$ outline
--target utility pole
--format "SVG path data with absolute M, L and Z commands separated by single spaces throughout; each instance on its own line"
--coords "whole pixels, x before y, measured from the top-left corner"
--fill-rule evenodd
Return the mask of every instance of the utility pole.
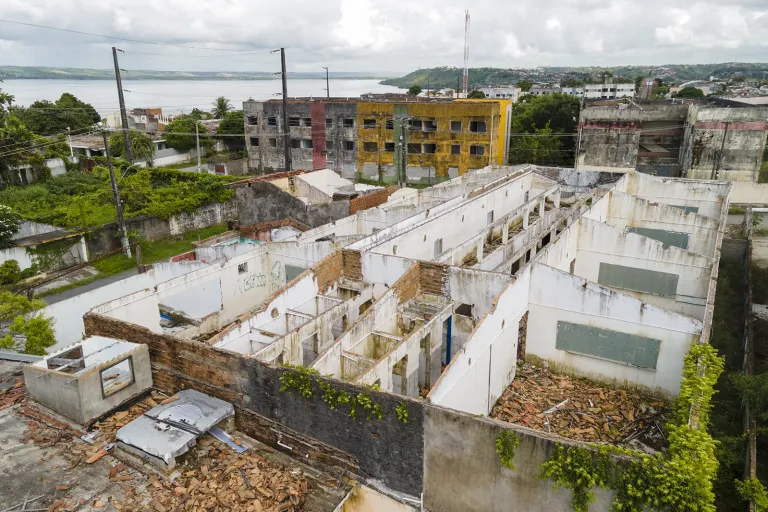
M 70 127 L 67 127 L 67 135 L 70 152 L 70 156 L 73 161 L 74 156 L 72 144 L 71 134 Z
M 123 51 L 116 48 L 117 47 L 112 47 L 113 58 L 115 70 L 115 74 L 118 92 L 119 103 L 124 136 L 124 141 L 127 160 L 131 163 L 133 163 L 133 155 L 127 116 L 121 79 L 120 70 L 118 62 L 117 51 Z
M 289 171 L 292 169 L 291 154 L 291 148 L 290 133 L 288 123 L 288 103 L 287 82 L 287 78 L 285 56 L 285 49 L 280 47 L 281 58 L 282 80 L 282 98 L 283 116 L 284 148 L 285 171 Z
M 125 223 L 116 179 L 108 144 L 108 141 L 106 131 L 103 131 L 102 133 L 110 176 L 113 191 L 116 210 L 120 231 L 123 250 L 126 256 L 130 258 L 131 254 L 130 246 Z
M 329 79 L 329 68 L 324 66 L 323 68 L 326 70 L 326 84 L 327 98 L 330 98 Z
M 199 120 L 195 120 L 196 143 L 197 161 L 197 172 L 200 173 L 202 172 L 201 167 L 200 140 L 199 142 Z
M 575 152 L 574 169 L 575 171 L 578 167 L 580 152 L 580 147 L 582 136 L 582 114 L 585 104 L 586 90 L 580 101 L 580 107 L 579 116 L 577 120 L 578 125 L 577 126 L 578 130 L 577 145 Z

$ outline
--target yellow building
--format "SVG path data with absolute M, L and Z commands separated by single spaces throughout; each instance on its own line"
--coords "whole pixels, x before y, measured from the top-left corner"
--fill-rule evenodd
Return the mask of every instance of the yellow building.
M 407 178 L 408 182 L 434 183 L 492 164 L 505 164 L 507 160 L 509 126 L 512 102 L 508 100 L 486 99 L 461 99 L 457 100 L 422 100 L 400 103 L 395 102 L 361 101 L 357 102 L 357 172 L 360 177 L 390 183 Z

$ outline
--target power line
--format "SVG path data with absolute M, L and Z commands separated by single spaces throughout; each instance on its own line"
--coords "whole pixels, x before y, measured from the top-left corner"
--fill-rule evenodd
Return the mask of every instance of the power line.
M 143 44 L 155 45 L 199 50 L 214 51 L 243 52 L 253 52 L 253 50 L 242 50 L 223 48 L 214 48 L 180 45 L 169 43 L 155 42 L 139 40 L 93 33 L 35 24 L 17 21 L 0 19 L 0 22 L 45 29 L 64 32 L 103 38 Z

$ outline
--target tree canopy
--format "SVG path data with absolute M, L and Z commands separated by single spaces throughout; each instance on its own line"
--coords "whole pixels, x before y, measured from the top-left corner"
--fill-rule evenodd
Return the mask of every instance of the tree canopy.
M 0 204 L 0 247 L 3 247 L 19 229 L 21 219 L 20 215 L 9 207 L 5 205 Z
M 524 96 L 513 108 L 511 124 L 510 163 L 537 163 L 553 165 L 569 165 L 573 163 L 575 144 L 575 133 L 577 128 L 581 101 L 577 97 L 557 93 L 540 96 Z
M 164 135 L 166 142 L 168 146 L 179 151 L 187 151 L 196 148 L 196 121 L 193 117 L 185 115 L 174 119 L 166 128 Z M 201 148 L 209 148 L 213 146 L 213 141 L 204 125 L 199 125 L 198 128 Z
M 516 85 L 520 88 L 522 92 L 528 92 L 532 88 L 533 84 L 534 83 L 529 80 L 524 80 L 519 80 Z
M 474 99 L 482 99 L 486 98 L 485 94 L 481 91 L 476 90 L 470 91 L 467 96 L 467 98 Z
M 73 131 L 82 130 L 92 126 L 100 121 L 101 117 L 92 105 L 83 102 L 70 93 L 63 93 L 59 99 L 54 102 L 43 100 L 34 102 L 28 107 L 15 108 L 16 113 L 29 130 L 39 135 L 49 135 L 66 132 L 68 128 Z
M 679 90 L 675 97 L 682 98 L 700 98 L 704 97 L 703 91 L 695 87 L 688 86 L 683 88 Z
M 39 355 L 45 355 L 47 348 L 53 346 L 56 341 L 52 326 L 54 321 L 36 312 L 48 305 L 41 300 L 30 300 L 23 296 L 6 291 L 0 291 L 0 329 L 9 332 L 0 341 L 0 348 L 7 350 L 14 350 L 28 354 Z
M 241 109 L 236 111 L 228 112 L 219 125 L 217 133 L 229 149 L 241 149 L 245 147 L 244 124 L 244 114 Z
M 152 167 L 155 153 L 155 147 L 148 134 L 133 130 L 129 132 L 131 141 L 131 146 L 134 160 L 141 160 L 146 161 L 148 166 Z M 118 158 L 125 158 L 125 140 L 122 132 L 113 132 L 109 138 L 109 147 L 111 156 Z
M 223 119 L 230 110 L 234 109 L 229 99 L 228 99 L 220 95 L 213 103 L 213 108 L 211 111 L 212 116 L 216 119 Z
M 418 96 L 422 91 L 422 89 L 420 85 L 414 84 L 408 89 L 407 94 L 413 96 Z

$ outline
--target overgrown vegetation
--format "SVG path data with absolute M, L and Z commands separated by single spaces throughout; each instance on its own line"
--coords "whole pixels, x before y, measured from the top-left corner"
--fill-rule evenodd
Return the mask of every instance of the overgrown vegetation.
M 70 172 L 37 185 L 10 187 L 0 192 L 0 203 L 6 205 L 26 219 L 71 228 L 85 229 L 114 221 L 116 217 L 108 169 L 100 164 L 90 173 Z M 118 184 L 124 204 L 124 212 L 127 218 L 148 215 L 165 219 L 183 212 L 190 213 L 207 204 L 229 201 L 235 193 L 225 188 L 224 184 L 235 179 L 228 177 L 221 177 L 209 174 L 189 173 L 165 169 L 142 169 L 132 168 Z M 127 164 L 120 161 L 116 171 L 122 175 Z
M 30 300 L 23 296 L 7 291 L 0 291 L 0 332 L 6 333 L 0 340 L 0 349 L 17 351 L 34 355 L 45 355 L 47 348 L 55 344 L 55 338 L 52 326 L 54 321 L 37 312 L 47 305 L 41 300 Z
M 557 446 L 549 460 L 542 464 L 540 478 L 553 480 L 553 487 L 564 487 L 571 490 L 573 498 L 572 507 L 578 512 L 586 512 L 595 498 L 592 488 L 612 489 L 617 492 L 610 510 L 638 512 L 645 510 L 684 510 L 714 512 L 713 480 L 717 472 L 718 462 L 715 456 L 716 443 L 707 431 L 714 386 L 723 370 L 724 361 L 709 344 L 696 344 L 691 346 L 685 358 L 681 392 L 675 403 L 673 418 L 666 424 L 669 446 L 667 452 L 651 455 L 612 445 L 596 445 L 590 448 Z M 625 456 L 617 468 L 611 456 Z
M 500 463 L 511 470 L 515 469 L 513 462 L 515 451 L 519 443 L 519 437 L 516 433 L 504 430 L 500 433 L 496 441 L 496 452 L 499 458 Z
M 563 94 L 550 94 L 542 96 L 523 96 L 513 109 L 511 125 L 509 159 L 510 164 L 528 163 L 557 166 L 564 165 L 573 165 L 576 143 L 575 136 L 580 109 L 579 98 Z
M 18 231 L 20 225 L 21 217 L 18 213 L 14 211 L 8 206 L 0 204 L 0 247 L 4 247 Z

